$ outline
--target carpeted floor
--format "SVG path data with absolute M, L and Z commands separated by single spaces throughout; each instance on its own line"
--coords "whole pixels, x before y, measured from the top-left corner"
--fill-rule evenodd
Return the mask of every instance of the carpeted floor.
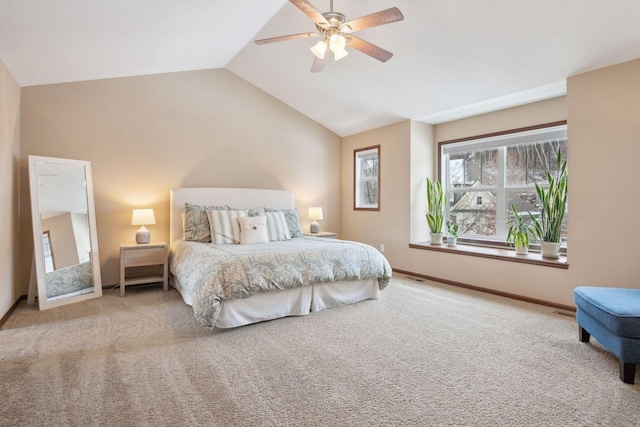
M 383 291 L 381 299 L 318 312 L 307 316 L 281 319 L 229 330 L 210 330 L 195 323 L 191 309 L 183 303 L 175 289 L 165 293 L 158 287 L 132 287 L 122 299 L 117 290 L 105 291 L 105 297 L 44 311 L 22 303 L 0 331 L 0 426 L 90 426 L 179 426 L 202 425 L 237 426 L 367 426 L 372 425 L 409 426 L 454 425 L 493 426 L 628 426 L 640 424 L 640 387 L 619 381 L 617 360 L 595 341 L 587 345 L 578 341 L 575 319 L 558 313 L 554 309 L 429 282 L 421 283 L 399 276 Z

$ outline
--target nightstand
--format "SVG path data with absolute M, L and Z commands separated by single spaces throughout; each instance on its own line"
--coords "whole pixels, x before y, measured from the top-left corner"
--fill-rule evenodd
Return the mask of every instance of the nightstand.
M 333 232 L 321 231 L 317 233 L 306 232 L 302 233 L 306 236 L 318 237 L 333 238 L 337 238 L 337 234 Z
M 153 242 L 149 244 L 124 243 L 120 245 L 120 295 L 122 298 L 125 294 L 125 287 L 131 285 L 149 283 L 162 283 L 164 291 L 168 291 L 167 243 L 163 242 Z

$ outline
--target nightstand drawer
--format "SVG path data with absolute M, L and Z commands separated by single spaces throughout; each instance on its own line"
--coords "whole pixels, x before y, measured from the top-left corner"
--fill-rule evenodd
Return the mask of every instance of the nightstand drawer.
M 143 249 L 124 250 L 124 266 L 129 267 L 142 266 L 158 264 L 165 264 L 165 248 L 147 248 Z

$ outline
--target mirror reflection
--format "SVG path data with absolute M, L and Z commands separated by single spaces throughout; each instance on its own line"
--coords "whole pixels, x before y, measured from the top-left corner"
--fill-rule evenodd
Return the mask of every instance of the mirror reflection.
M 47 158 L 30 155 L 30 166 L 34 231 L 35 266 L 38 283 L 39 308 L 46 308 L 48 303 L 59 305 L 64 300 L 77 300 L 101 295 L 101 284 L 99 280 L 99 266 L 93 248 L 97 248 L 93 208 L 93 195 L 91 186 L 90 163 L 76 160 Z

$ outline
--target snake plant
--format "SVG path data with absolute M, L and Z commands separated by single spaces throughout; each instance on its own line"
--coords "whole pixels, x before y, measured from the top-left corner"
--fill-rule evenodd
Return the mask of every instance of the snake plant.
M 528 248 L 530 235 L 534 235 L 534 228 L 532 225 L 528 224 L 526 219 L 519 215 L 515 206 L 511 203 L 511 209 L 514 216 L 509 222 L 510 226 L 506 238 L 506 243 L 513 243 L 518 248 Z
M 427 178 L 427 194 L 428 210 L 426 213 L 426 217 L 431 233 L 442 233 L 443 224 L 445 213 L 445 207 L 446 199 L 441 185 L 439 181 L 433 181 Z
M 536 238 L 543 242 L 561 242 L 562 224 L 566 213 L 567 199 L 567 162 L 562 160 L 562 153 L 558 151 L 557 161 L 558 169 L 555 177 L 547 171 L 547 178 L 548 188 L 544 188 L 535 182 L 536 191 L 542 207 L 539 220 L 529 211 L 529 215 L 533 222 L 533 233 Z

